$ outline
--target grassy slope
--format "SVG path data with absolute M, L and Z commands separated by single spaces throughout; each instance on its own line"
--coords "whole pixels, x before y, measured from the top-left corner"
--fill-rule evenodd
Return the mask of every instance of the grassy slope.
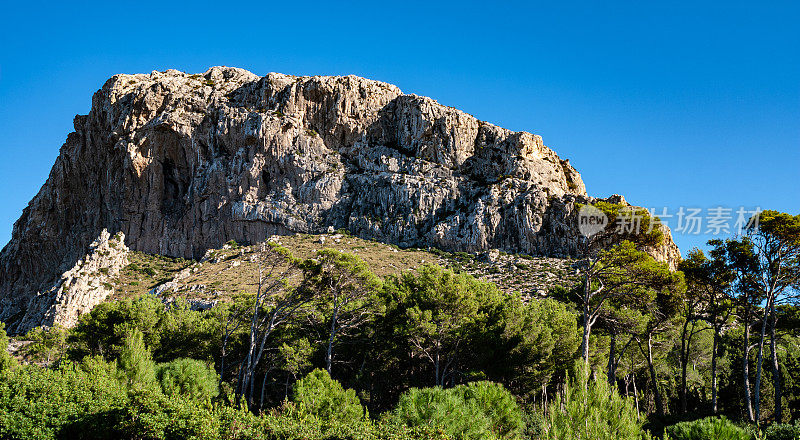
M 501 254 L 492 263 L 473 254 L 444 252 L 437 249 L 401 249 L 395 246 L 339 234 L 315 235 L 297 234 L 292 236 L 275 237 L 277 242 L 288 249 L 298 258 L 311 258 L 318 249 L 330 248 L 357 255 L 367 263 L 375 274 L 382 277 L 415 269 L 423 264 L 434 263 L 460 271 L 466 271 L 479 278 L 494 282 L 502 289 L 509 292 L 519 291 L 525 299 L 541 294 L 554 285 L 571 285 L 576 278 L 568 260 Z M 255 247 L 225 246 L 221 249 L 209 251 L 201 262 L 196 262 L 134 252 L 130 256 L 130 265 L 124 269 L 114 283 L 116 293 L 111 299 L 128 297 L 149 292 L 155 286 L 171 280 L 184 269 L 190 271 L 189 276 L 178 281 L 178 287 L 168 295 L 205 300 L 223 300 L 238 292 L 252 292 L 256 289 L 257 266 L 249 260 Z

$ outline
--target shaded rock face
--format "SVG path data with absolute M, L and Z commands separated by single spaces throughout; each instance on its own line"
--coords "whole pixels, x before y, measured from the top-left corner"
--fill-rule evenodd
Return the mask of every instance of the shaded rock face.
M 358 236 L 406 246 L 434 246 L 449 250 L 481 252 L 494 248 L 545 256 L 574 256 L 578 250 L 575 204 L 591 202 L 578 171 L 544 145 L 540 136 L 499 128 L 425 97 L 403 94 L 396 86 L 357 77 L 297 77 L 274 73 L 261 77 L 240 69 L 215 67 L 199 76 L 173 71 L 114 76 L 94 95 L 89 115 L 75 117 L 75 131 L 69 135 L 46 183 L 15 224 L 12 239 L 0 255 L 0 317 L 13 329 L 23 318 L 31 300 L 59 283 L 61 274 L 73 267 L 103 230 L 124 233 L 129 249 L 193 259 L 231 239 L 249 244 L 273 235 L 297 232 L 317 233 L 344 227 Z M 676 262 L 679 255 L 671 241 L 653 253 L 660 259 Z

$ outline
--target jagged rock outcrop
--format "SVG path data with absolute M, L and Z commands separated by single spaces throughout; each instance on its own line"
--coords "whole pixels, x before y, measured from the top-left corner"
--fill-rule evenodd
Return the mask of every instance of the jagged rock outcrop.
M 346 228 L 355 235 L 405 246 L 434 246 L 449 250 L 481 252 L 494 248 L 547 256 L 575 255 L 578 249 L 575 203 L 591 203 L 578 171 L 544 145 L 540 136 L 506 130 L 425 97 L 403 94 L 396 86 L 357 77 L 298 77 L 274 73 L 261 77 L 240 69 L 215 67 L 202 74 L 191 75 L 172 70 L 147 74 L 114 76 L 94 95 L 89 115 L 75 117 L 75 132 L 69 135 L 44 186 L 15 223 L 12 241 L 0 252 L 0 320 L 9 322 L 12 331 L 31 315 L 29 302 L 59 283 L 59 275 L 74 266 L 104 229 L 125 234 L 127 245 L 134 250 L 193 259 L 231 239 L 246 243 L 289 232 L 323 232 L 331 228 Z M 653 253 L 667 261 L 678 259 L 677 249 L 671 241 Z
M 60 278 L 50 289 L 40 292 L 30 299 L 24 314 L 15 327 L 15 332 L 24 333 L 35 327 L 42 325 L 49 327 L 55 325 L 70 327 L 76 324 L 80 315 L 86 313 L 113 293 L 113 288 L 109 281 L 119 273 L 120 269 L 128 263 L 128 249 L 124 242 L 124 234 L 119 232 L 113 237 L 104 229 L 96 240 L 90 244 L 88 254 L 82 259 L 77 261 L 73 268 L 61 274 Z

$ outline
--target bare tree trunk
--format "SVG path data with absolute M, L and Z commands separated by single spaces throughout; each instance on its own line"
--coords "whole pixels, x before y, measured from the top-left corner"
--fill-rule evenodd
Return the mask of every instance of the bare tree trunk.
M 589 364 L 589 341 L 591 329 L 590 325 L 589 325 L 584 318 L 583 336 L 582 349 L 581 356 L 585 363 Z
M 772 300 L 769 298 L 763 317 L 759 342 L 758 347 L 756 379 L 754 391 L 755 419 L 757 424 L 760 420 L 760 390 L 763 360 L 764 343 L 769 310 L 772 305 Z
M 241 403 L 241 400 L 244 394 L 244 368 L 243 364 L 240 364 L 237 384 L 236 401 L 237 405 Z
M 338 308 L 334 307 L 332 319 L 328 344 L 326 352 L 326 370 L 330 376 L 332 368 L 333 342 L 335 337 L 336 331 L 336 324 L 338 316 Z
M 542 408 L 545 409 L 547 408 L 547 402 L 548 402 L 546 389 L 546 385 L 542 385 Z
M 636 383 L 636 378 L 634 373 L 632 373 L 632 382 L 634 395 L 637 414 L 637 420 L 639 417 L 639 406 L 638 393 Z
M 591 329 L 591 320 L 590 316 L 591 312 L 590 303 L 590 295 L 591 281 L 589 276 L 587 275 L 584 280 L 583 293 L 583 309 L 582 313 L 583 329 L 581 351 L 581 356 L 588 365 L 589 360 L 589 340 Z
M 681 339 L 680 364 L 681 362 L 681 385 L 680 390 L 681 410 L 681 414 L 685 414 L 687 410 L 687 375 L 688 353 L 691 336 L 689 337 L 687 342 L 687 333 L 690 320 L 685 320 L 682 328 Z
M 776 327 L 777 319 L 774 300 L 770 310 L 771 317 L 770 321 L 770 339 L 773 381 L 774 385 L 774 390 L 775 422 L 780 423 L 782 422 L 782 389 L 779 362 L 777 355 Z
M 220 363 L 220 367 L 219 384 L 221 385 L 224 380 L 225 363 L 226 353 L 226 341 L 224 341 L 223 344 L 221 351 Z
M 254 386 L 255 384 L 255 368 L 251 374 L 250 374 L 248 394 L 248 402 L 251 408 L 255 408 Z
M 628 398 L 629 396 L 630 378 L 630 374 L 626 374 L 624 378 L 625 386 L 625 397 Z
M 265 372 L 262 383 L 260 395 L 259 406 L 259 410 L 263 410 L 265 392 L 265 388 L 267 381 L 268 374 L 269 373 Z
M 652 351 L 652 335 L 648 333 L 647 350 L 646 355 L 648 367 L 653 385 L 656 408 L 658 415 L 663 418 L 665 414 L 663 401 L 658 384 L 657 374 L 654 367 Z
M 612 355 L 609 360 L 609 381 L 611 386 L 615 386 L 617 382 L 617 375 L 616 375 L 620 362 L 627 351 L 631 343 L 633 343 L 635 336 L 631 336 L 626 344 L 622 348 L 617 354 L 616 347 L 616 334 L 614 334 L 613 340 Z M 627 382 L 628 379 L 626 374 L 626 389 L 628 385 Z
M 715 320 L 712 348 L 711 376 L 712 388 L 712 414 L 716 414 L 718 410 L 717 399 L 717 355 L 719 335 L 719 329 Z
M 616 368 L 615 364 L 616 350 L 616 333 L 612 331 L 610 337 L 610 345 L 608 365 L 608 380 L 609 386 L 613 388 L 616 384 Z
M 435 377 L 435 386 L 441 386 L 440 379 L 440 353 L 438 349 L 434 357 Z
M 253 313 L 250 325 L 248 353 L 241 367 L 242 372 L 240 388 L 240 392 L 244 397 L 249 408 L 252 409 L 254 404 L 252 397 L 255 364 L 254 366 L 254 359 L 257 342 L 258 320 L 258 312 L 261 301 L 261 297 L 264 279 L 263 276 L 263 268 L 259 266 L 258 288 L 253 305 Z
M 755 421 L 750 387 L 749 368 L 749 354 L 750 330 L 751 328 L 749 320 L 749 313 L 745 313 L 745 324 L 742 361 L 743 369 L 744 396 L 745 404 L 747 411 L 748 421 L 753 422 Z

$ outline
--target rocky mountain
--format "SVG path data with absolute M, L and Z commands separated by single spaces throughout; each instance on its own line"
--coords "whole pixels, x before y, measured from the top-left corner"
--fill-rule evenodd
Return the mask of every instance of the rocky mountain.
M 275 234 L 319 233 L 346 228 L 352 235 L 398 245 L 480 253 L 492 249 L 558 258 L 577 255 L 576 203 L 591 203 L 578 171 L 543 144 L 540 136 L 503 129 L 425 97 L 404 94 L 395 86 L 358 77 L 299 77 L 273 73 L 260 77 L 239 68 L 215 67 L 200 75 L 171 71 L 111 77 L 93 97 L 90 114 L 74 118 L 75 131 L 68 136 L 45 184 L 15 224 L 12 239 L 0 254 L 0 317 L 14 332 L 51 319 L 45 317 L 65 300 L 66 274 L 79 269 L 111 234 L 121 233 L 126 247 L 134 251 L 194 259 L 230 240 L 253 244 Z M 656 258 L 674 263 L 680 255 L 670 238 L 661 248 L 652 250 Z

